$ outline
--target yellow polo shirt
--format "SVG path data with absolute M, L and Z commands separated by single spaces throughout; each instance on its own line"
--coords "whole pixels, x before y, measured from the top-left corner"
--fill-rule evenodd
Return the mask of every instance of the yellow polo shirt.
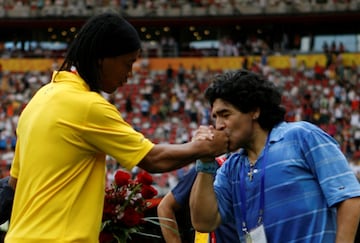
M 91 91 L 85 82 L 77 74 L 62 71 L 58 73 L 53 81 L 40 89 L 26 107 L 20 117 L 17 129 L 17 141 L 15 155 L 11 170 L 11 175 L 18 179 L 10 226 L 4 242 L 9 243 L 63 243 L 67 242 L 88 243 L 98 242 L 103 206 L 105 178 L 105 158 L 106 154 L 113 156 L 123 167 L 130 169 L 139 163 L 146 154 L 153 148 L 154 144 L 137 132 L 127 123 L 123 119 L 117 109 L 99 94 Z

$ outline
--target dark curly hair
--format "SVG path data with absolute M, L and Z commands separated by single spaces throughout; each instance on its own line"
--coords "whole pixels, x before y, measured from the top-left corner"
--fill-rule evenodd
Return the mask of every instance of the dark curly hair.
M 260 114 L 258 121 L 262 128 L 268 130 L 272 129 L 275 125 L 284 120 L 285 110 L 281 103 L 281 94 L 272 82 L 265 79 L 262 75 L 246 70 L 240 70 L 229 72 L 216 76 L 205 92 L 205 96 L 213 107 L 215 99 L 221 99 L 231 104 L 243 113 L 248 113 L 254 111 L 258 108 L 260 109 Z

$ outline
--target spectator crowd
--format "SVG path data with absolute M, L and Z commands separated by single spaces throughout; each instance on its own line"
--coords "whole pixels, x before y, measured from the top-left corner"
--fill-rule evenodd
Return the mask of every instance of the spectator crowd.
M 290 57 L 290 68 L 282 69 L 276 69 L 268 65 L 264 57 L 243 67 L 261 73 L 274 83 L 283 91 L 283 103 L 287 110 L 286 117 L 287 121 L 305 120 L 314 123 L 326 131 L 340 143 L 341 149 L 348 159 L 355 172 L 360 176 L 360 137 L 360 67 L 353 61 L 351 66 L 343 65 L 341 53 L 333 53 L 333 58 L 324 66 L 317 64 L 312 68 L 303 63 L 297 63 L 295 55 Z M 156 143 L 183 143 L 190 140 L 195 129 L 201 124 L 211 124 L 210 109 L 202 94 L 212 77 L 224 70 L 201 69 L 194 64 L 191 69 L 186 69 L 181 65 L 177 67 L 168 66 L 166 70 L 151 70 L 147 62 L 143 60 L 139 68 L 127 84 L 111 95 L 107 95 L 107 99 L 117 107 L 127 122 L 140 131 Z M 31 72 L 21 73 L 2 70 L 0 74 L 0 109 L 0 159 L 1 177 L 8 175 L 12 160 L 16 141 L 16 136 L 15 132 L 17 121 L 22 110 L 33 95 L 39 88 L 50 80 L 51 72 Z M 189 168 L 185 167 L 179 170 L 169 173 L 155 175 L 156 185 L 159 191 L 159 195 L 163 195 L 176 184 L 178 180 Z M 113 174 L 119 167 L 114 158 L 108 157 L 107 162 L 108 178 L 113 178 Z
M 60 17 L 85 17 L 105 11 L 114 10 L 133 17 L 156 16 L 160 17 L 167 16 L 188 16 L 192 15 L 199 16 L 229 15 L 244 14 L 275 14 L 273 13 L 282 14 L 292 12 L 310 12 L 333 11 L 356 11 L 360 8 L 360 4 L 359 0 L 330 0 L 326 1 L 310 0 L 306 1 L 294 0 L 225 0 L 219 1 L 179 0 L 166 1 L 160 0 L 143 0 L 145 1 L 134 0 L 75 0 L 0 0 L 0 17 L 17 18 Z

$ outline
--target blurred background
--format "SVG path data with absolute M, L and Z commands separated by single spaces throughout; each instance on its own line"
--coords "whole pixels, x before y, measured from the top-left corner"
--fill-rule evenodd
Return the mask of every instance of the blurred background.
M 359 115 L 360 89 L 360 0 L 148 0 L 0 0 L 0 178 L 9 175 L 16 141 L 15 130 L 20 113 L 37 89 L 50 81 L 51 73 L 59 67 L 69 44 L 85 21 L 91 16 L 97 13 L 112 11 L 120 13 L 136 27 L 142 40 L 142 57 L 134 64 L 134 74 L 127 84 L 106 98 L 117 107 L 125 119 L 136 129 L 156 143 L 182 143 L 190 140 L 195 129 L 201 124 L 210 124 L 209 107 L 202 94 L 214 74 L 243 68 L 261 73 L 276 84 L 283 92 L 283 103 L 287 110 L 286 117 L 287 121 L 307 120 L 321 127 L 338 141 L 356 175 L 360 175 L 359 163 L 360 155 L 360 119 Z M 173 172 L 153 175 L 161 198 L 192 165 Z M 112 183 L 112 176 L 119 166 L 110 155 L 107 159 L 108 183 Z M 133 174 L 139 172 L 135 167 Z

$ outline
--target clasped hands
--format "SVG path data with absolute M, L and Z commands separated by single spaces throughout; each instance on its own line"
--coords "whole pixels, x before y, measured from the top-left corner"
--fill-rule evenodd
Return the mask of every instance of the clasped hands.
M 206 162 L 213 162 L 217 156 L 224 154 L 229 152 L 229 137 L 227 133 L 223 130 L 218 130 L 213 127 L 214 126 L 209 126 L 201 125 L 194 133 L 192 140 L 193 141 L 203 141 L 205 140 L 211 142 L 211 146 L 213 150 L 213 155 L 209 157 L 204 157 L 200 158 L 201 161 Z

